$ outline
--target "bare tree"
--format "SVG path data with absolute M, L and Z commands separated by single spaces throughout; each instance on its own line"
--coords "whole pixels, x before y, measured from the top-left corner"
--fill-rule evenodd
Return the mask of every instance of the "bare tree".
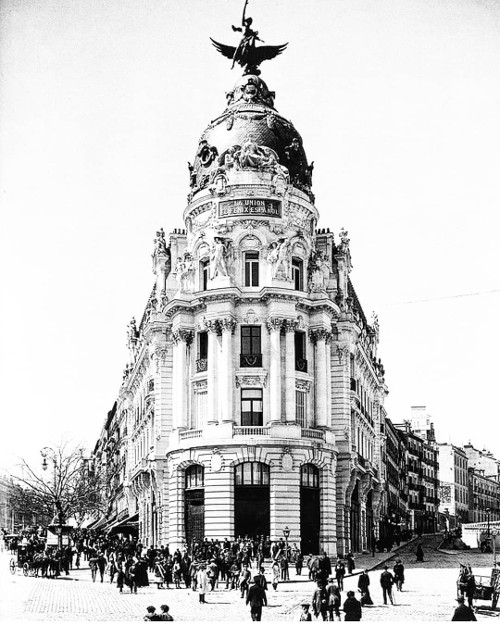
M 54 516 L 54 524 L 62 526 L 73 516 L 80 526 L 84 518 L 98 512 L 105 512 L 108 506 L 105 500 L 106 485 L 103 477 L 95 472 L 91 462 L 83 456 L 83 450 L 79 448 L 68 448 L 67 443 L 55 448 L 44 447 L 41 452 L 43 460 L 40 469 L 35 469 L 22 458 L 20 463 L 21 475 L 12 475 L 14 482 L 10 501 L 25 512 Z

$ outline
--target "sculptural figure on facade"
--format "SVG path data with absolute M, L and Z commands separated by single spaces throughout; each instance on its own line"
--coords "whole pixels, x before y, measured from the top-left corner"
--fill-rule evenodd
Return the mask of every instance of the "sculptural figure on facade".
M 244 74 L 250 74 L 259 75 L 260 71 L 257 67 L 265 60 L 269 60 L 282 53 L 288 44 L 284 44 L 275 46 L 256 46 L 256 40 L 264 43 L 258 35 L 258 31 L 252 29 L 253 19 L 245 16 L 248 0 L 246 0 L 244 6 L 241 27 L 236 26 L 232 26 L 233 31 L 238 32 L 242 32 L 243 36 L 237 47 L 219 43 L 211 38 L 213 45 L 221 54 L 227 58 L 232 59 L 232 68 L 237 64 L 244 68 Z
M 287 238 L 280 238 L 272 243 L 271 243 L 267 258 L 268 262 L 270 262 L 272 266 L 272 277 L 277 278 L 288 279 L 289 275 L 290 261 L 290 245 Z
M 212 246 L 210 260 L 210 275 L 212 279 L 220 275 L 223 276 L 228 276 L 228 269 L 227 265 L 228 255 L 228 250 L 229 242 L 226 242 L 222 237 L 215 237 L 214 242 Z
M 160 228 L 160 230 L 156 232 L 156 237 L 154 240 L 155 249 L 155 253 L 164 255 L 168 255 L 168 252 L 165 238 L 165 234 L 163 228 Z
M 189 283 L 193 269 L 193 259 L 191 253 L 185 250 L 183 257 L 178 257 L 176 263 L 175 269 L 176 277 L 179 287 L 181 291 L 187 291 L 189 288 Z
M 309 291 L 314 292 L 323 291 L 327 287 L 329 278 L 329 272 L 330 268 L 326 253 L 322 251 L 315 251 L 313 250 L 310 257 L 309 264 Z

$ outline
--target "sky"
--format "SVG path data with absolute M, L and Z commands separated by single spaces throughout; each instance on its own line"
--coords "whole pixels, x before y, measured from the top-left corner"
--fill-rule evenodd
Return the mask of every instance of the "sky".
M 127 359 L 126 327 L 131 317 L 141 318 L 154 278 L 150 264 L 156 230 L 181 228 L 189 182 L 187 162 L 193 160 L 202 130 L 225 109 L 225 96 L 242 73 L 212 48 L 209 37 L 234 46 L 239 38 L 230 27 L 241 19 L 241 0 L 0 0 L 0 262 L 2 339 L 0 349 L 1 410 L 0 469 L 9 469 L 22 456 L 37 464 L 40 448 L 67 440 L 92 447 L 116 398 Z M 321 227 L 349 231 L 353 268 L 351 277 L 367 317 L 376 311 L 381 326 L 379 352 L 386 371 L 388 416 L 397 423 L 409 417 L 410 405 L 427 405 L 440 441 L 486 447 L 500 457 L 500 442 L 496 439 L 499 335 L 494 328 L 500 317 L 499 236 L 500 168 L 500 4 L 492 0 L 249 0 L 248 13 L 265 44 L 290 43 L 281 57 L 262 65 L 262 77 L 276 94 L 275 108 L 294 123 L 315 166 L 313 184 Z

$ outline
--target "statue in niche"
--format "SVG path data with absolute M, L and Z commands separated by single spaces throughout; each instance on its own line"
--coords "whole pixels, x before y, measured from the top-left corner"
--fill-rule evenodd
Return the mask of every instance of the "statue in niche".
M 272 278 L 279 278 L 288 279 L 289 275 L 290 257 L 290 245 L 287 238 L 280 238 L 272 243 L 271 244 L 267 259 L 272 265 Z
M 309 263 L 309 289 L 313 292 L 317 292 L 325 289 L 327 286 L 329 278 L 329 272 L 330 268 L 326 253 L 321 251 L 312 251 Z
M 212 246 L 210 258 L 210 275 L 212 279 L 220 275 L 223 276 L 228 276 L 228 268 L 227 266 L 228 254 L 230 242 L 225 240 L 221 237 L 215 237 L 214 242 Z
M 185 250 L 183 257 L 178 257 L 176 263 L 175 269 L 176 277 L 179 287 L 181 291 L 187 291 L 189 288 L 189 283 L 192 271 L 193 271 L 193 259 L 191 253 Z

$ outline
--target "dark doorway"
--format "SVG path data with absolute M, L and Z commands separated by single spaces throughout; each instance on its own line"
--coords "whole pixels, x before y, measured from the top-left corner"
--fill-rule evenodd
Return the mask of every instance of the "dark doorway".
M 301 552 L 304 554 L 319 554 L 320 513 L 320 503 L 319 472 L 316 466 L 309 464 L 301 466 L 300 508 L 300 520 Z
M 373 502 L 372 491 L 370 491 L 367 497 L 366 508 L 366 526 L 367 546 L 367 550 L 372 551 L 374 539 L 374 523 Z
M 248 462 L 235 466 L 235 525 L 234 529 L 235 537 L 242 536 L 270 536 L 270 500 L 269 477 L 269 466 L 256 462 Z
M 204 473 L 203 468 L 199 465 L 193 465 L 186 470 L 185 499 L 185 532 L 187 544 L 190 546 L 195 539 L 203 540 L 205 534 L 204 521 L 205 514 L 204 495 Z
M 350 530 L 351 552 L 357 552 L 361 551 L 360 544 L 360 508 L 359 499 L 358 482 L 357 482 L 351 497 L 350 518 Z

